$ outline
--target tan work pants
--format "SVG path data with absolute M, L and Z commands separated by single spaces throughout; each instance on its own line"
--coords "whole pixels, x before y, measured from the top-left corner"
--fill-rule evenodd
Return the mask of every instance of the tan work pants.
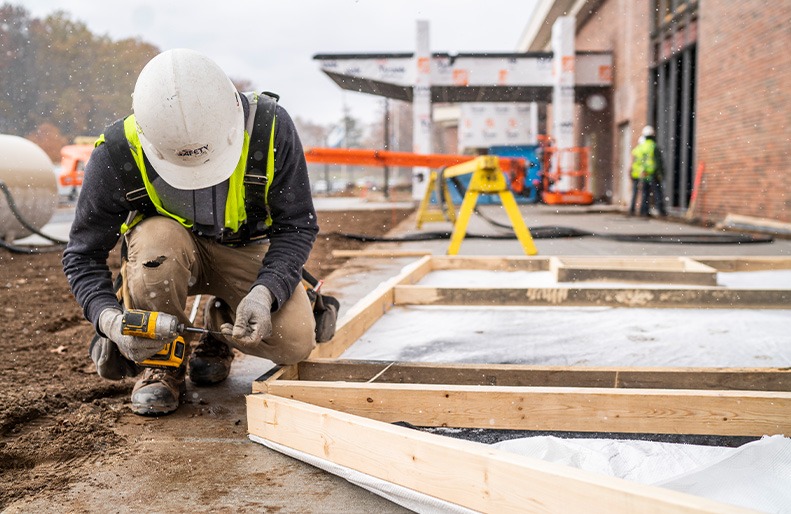
M 217 332 L 223 323 L 233 323 L 237 306 L 250 289 L 259 272 L 263 258 L 269 246 L 266 242 L 237 247 L 228 247 L 205 238 L 198 237 L 174 220 L 158 215 L 142 221 L 126 234 L 128 249 L 128 261 L 125 266 L 124 279 L 132 308 L 166 312 L 177 316 L 182 323 L 189 324 L 185 309 L 188 296 L 200 294 L 211 295 L 205 309 L 207 329 Z M 315 323 L 310 302 L 303 287 L 298 286 L 290 298 L 272 316 L 273 334 L 258 345 L 239 345 L 229 338 L 215 336 L 243 352 L 271 360 L 277 364 L 293 364 L 305 359 L 315 346 Z

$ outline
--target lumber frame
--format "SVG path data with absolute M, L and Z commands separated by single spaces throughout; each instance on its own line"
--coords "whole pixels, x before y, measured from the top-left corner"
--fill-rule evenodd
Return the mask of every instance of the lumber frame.
M 530 256 L 442 256 L 432 256 L 432 270 L 466 269 L 473 270 L 513 271 L 521 270 L 526 271 L 546 271 L 550 269 L 551 257 Z M 772 270 L 791 269 L 791 257 L 779 256 L 692 256 L 688 259 L 724 272 Z M 644 269 L 652 269 L 650 262 L 657 259 L 656 257 L 636 256 L 565 256 L 560 259 L 573 259 L 577 261 L 586 260 L 591 266 L 602 265 L 612 265 L 625 259 L 637 262 L 644 262 Z
M 686 257 L 664 257 L 610 258 L 606 260 L 574 257 L 552 257 L 550 263 L 551 268 L 558 282 L 574 282 L 612 280 L 616 281 L 666 283 L 708 286 L 717 286 L 716 269 Z
M 728 289 L 715 287 L 619 288 L 587 288 L 565 287 L 543 288 L 439 288 L 414 285 L 430 272 L 438 270 L 543 271 L 551 270 L 552 258 L 533 256 L 484 256 L 468 257 L 427 255 L 406 266 L 400 274 L 386 282 L 361 300 L 340 320 L 334 339 L 320 345 L 311 353 L 310 358 L 337 358 L 394 305 L 466 305 L 501 306 L 609 306 L 640 308 L 715 308 L 786 309 L 791 302 L 791 290 Z M 689 257 L 690 261 L 697 262 L 720 271 L 791 269 L 791 257 Z M 585 259 L 593 265 L 599 262 L 604 264 L 623 261 L 624 257 L 574 257 L 578 261 Z M 649 262 L 654 258 L 634 257 L 638 261 Z
M 260 394 L 247 397 L 249 432 L 253 435 L 449 502 L 482 512 L 540 512 L 633 513 L 738 513 L 746 510 L 699 497 L 595 474 L 494 449 L 481 444 L 434 435 L 384 423 L 269 394 Z
M 539 257 L 465 257 L 425 256 L 361 300 L 340 322 L 335 338 L 314 350 L 309 361 L 276 369 L 252 385 L 254 394 L 248 397 L 248 421 L 250 434 L 481 512 L 517 512 L 745 512 L 740 509 L 701 498 L 603 476 L 498 451 L 478 443 L 457 440 L 395 426 L 380 421 L 406 421 L 419 426 L 441 426 L 560 431 L 735 435 L 757 436 L 775 433 L 791 434 L 791 370 L 765 368 L 581 368 L 496 365 L 451 365 L 323 360 L 336 359 L 393 306 L 406 304 L 521 305 L 554 305 L 613 305 L 628 307 L 788 308 L 791 291 L 711 288 L 508 288 L 496 289 L 430 288 L 413 285 L 432 270 L 550 271 L 551 259 Z M 722 272 L 791 269 L 791 258 L 756 257 L 699 257 L 692 260 Z
M 282 379 L 322 382 L 347 382 L 508 386 L 541 387 L 571 387 L 681 389 L 763 391 L 782 391 L 791 392 L 791 368 L 726 368 L 650 367 L 598 367 L 483 364 L 446 364 L 406 362 L 318 359 L 300 362 L 289 376 L 278 377 Z M 262 388 L 253 392 L 265 392 Z
M 791 290 L 730 289 L 701 287 L 693 289 L 681 288 L 628 288 L 618 287 L 608 288 L 582 287 L 498 288 L 461 288 L 412 285 L 395 287 L 394 303 L 398 305 L 497 306 L 608 306 L 632 308 L 689 308 L 756 309 L 788 309 L 791 304 Z
M 432 427 L 479 428 L 538 431 L 601 432 L 737 436 L 762 436 L 768 434 L 791 434 L 791 392 L 682 390 L 678 389 L 610 389 L 587 387 L 526 387 L 430 384 L 319 382 L 296 380 L 277 380 L 263 383 L 267 393 L 390 423 L 404 421 L 416 426 Z

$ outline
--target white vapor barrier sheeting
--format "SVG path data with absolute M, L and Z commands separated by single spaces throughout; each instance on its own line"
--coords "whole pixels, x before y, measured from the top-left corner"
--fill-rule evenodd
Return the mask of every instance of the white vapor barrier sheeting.
M 791 440 L 778 435 L 745 444 L 738 448 L 728 448 L 639 441 L 617 441 L 602 439 L 576 439 L 568 440 L 550 436 L 535 437 L 505 441 L 492 445 L 502 450 L 636 482 L 658 486 L 735 505 L 773 513 L 791 512 Z
M 598 307 L 470 307 L 405 306 L 392 308 L 341 356 L 345 359 L 454 363 L 521 364 L 575 366 L 778 367 L 791 367 L 791 305 L 788 310 L 706 309 L 639 309 Z M 640 441 L 597 439 L 566 439 L 543 436 L 501 442 L 495 445 L 501 449 L 620 478 L 658 486 L 766 512 L 791 513 L 791 440 L 775 435 L 734 448 Z M 447 287 L 676 287 L 672 284 L 636 284 L 609 282 L 558 283 L 551 272 L 502 272 L 455 270 L 432 272 L 422 279 L 419 285 Z M 455 506 L 349 469 L 251 436 L 251 439 L 333 473 L 408 508 L 423 513 L 465 511 Z M 718 272 L 718 285 L 730 288 L 791 289 L 791 271 Z
M 262 438 L 251 434 L 249 438 L 253 441 L 259 443 L 279 452 L 331 473 L 406 508 L 422 514 L 474 514 L 474 511 L 465 508 L 372 476 L 312 455 Z
M 341 356 L 345 359 L 412 361 L 443 363 L 494 363 L 575 366 L 630 366 L 791 367 L 791 310 L 669 309 L 638 309 L 599 307 L 503 307 L 495 308 L 420 306 L 392 308 Z

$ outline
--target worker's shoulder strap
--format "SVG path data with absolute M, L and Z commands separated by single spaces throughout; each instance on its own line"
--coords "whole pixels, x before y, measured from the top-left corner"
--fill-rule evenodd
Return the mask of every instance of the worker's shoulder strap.
M 249 219 L 260 220 L 266 220 L 270 218 L 268 203 L 268 186 L 275 169 L 268 170 L 270 139 L 274 136 L 273 129 L 276 113 L 278 96 L 273 93 L 265 92 L 258 96 L 254 117 L 253 127 L 250 136 L 250 143 L 244 181 L 245 187 L 245 209 Z
M 273 93 L 264 92 L 258 96 L 252 131 L 244 182 L 246 190 L 245 199 L 245 207 L 249 219 L 268 219 L 267 185 L 268 179 L 267 157 L 277 104 L 278 96 Z M 113 123 L 105 132 L 104 143 L 107 147 L 111 160 L 123 183 L 125 197 L 133 206 L 135 210 L 147 213 L 155 209 L 146 191 L 142 176 L 132 155 L 124 128 L 124 118 Z M 146 166 L 150 167 L 150 163 L 144 156 Z
M 124 128 L 124 117 L 113 123 L 104 133 L 104 143 L 107 147 L 111 161 L 123 184 L 123 189 L 126 200 L 132 204 L 135 210 L 142 212 L 148 212 L 154 208 L 146 190 L 142 175 L 132 155 Z M 144 156 L 146 167 L 150 165 Z

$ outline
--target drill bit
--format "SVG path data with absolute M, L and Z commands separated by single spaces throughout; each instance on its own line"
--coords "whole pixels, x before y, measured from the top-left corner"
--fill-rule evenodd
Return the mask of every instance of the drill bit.
M 183 332 L 187 332 L 203 334 L 222 335 L 222 333 L 218 331 L 211 331 L 205 328 L 195 327 L 188 327 L 184 326 L 181 330 Z

